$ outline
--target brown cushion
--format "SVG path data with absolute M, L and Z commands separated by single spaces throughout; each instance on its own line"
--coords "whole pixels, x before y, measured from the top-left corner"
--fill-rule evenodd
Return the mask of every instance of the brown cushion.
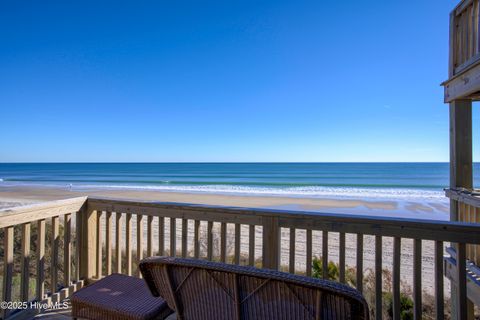
M 71 296 L 72 310 L 72 316 L 81 318 L 96 319 L 134 320 L 163 319 L 173 312 L 161 297 L 153 297 L 145 281 L 141 279 L 120 274 L 112 274 L 76 292 Z

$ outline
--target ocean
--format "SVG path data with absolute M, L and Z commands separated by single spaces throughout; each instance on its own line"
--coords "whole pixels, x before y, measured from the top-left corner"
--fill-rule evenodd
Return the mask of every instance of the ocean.
M 443 190 L 449 183 L 449 163 L 443 163 L 0 163 L 0 186 L 49 186 L 70 188 L 74 190 L 81 190 L 90 188 L 152 190 L 169 192 L 205 193 L 254 196 L 259 195 L 310 198 L 356 199 L 414 201 L 446 201 Z M 480 164 L 475 163 L 473 172 L 477 173 Z

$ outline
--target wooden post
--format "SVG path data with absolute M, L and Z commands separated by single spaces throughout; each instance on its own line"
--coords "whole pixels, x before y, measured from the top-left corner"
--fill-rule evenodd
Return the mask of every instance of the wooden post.
M 97 212 L 91 209 L 87 206 L 82 208 L 78 213 L 82 215 L 81 219 L 82 225 L 81 231 L 82 231 L 81 241 L 80 260 L 80 278 L 87 282 L 95 277 L 96 273 L 96 264 L 97 252 L 96 254 L 97 236 L 96 232 L 97 230 Z
M 456 188 L 460 187 L 467 188 L 473 188 L 472 163 L 472 102 L 469 100 L 455 100 L 450 103 L 450 188 Z M 457 215 L 451 216 L 451 220 L 457 219 Z M 456 215 L 456 206 L 454 206 L 455 212 Z
M 263 217 L 263 224 L 262 222 L 263 230 L 263 268 L 271 269 L 275 270 L 279 270 L 280 264 L 280 229 L 279 222 L 277 217 Z
M 449 106 L 450 130 L 450 188 L 464 188 L 471 189 L 473 186 L 472 163 L 472 104 L 471 100 L 453 100 Z M 452 306 L 452 317 L 459 319 L 466 310 L 462 310 L 461 305 L 468 306 L 472 305 L 457 300 L 463 295 L 458 296 L 458 289 L 455 284 L 451 288 Z M 456 200 L 450 200 L 450 221 L 458 221 L 458 204 Z M 457 284 L 462 283 L 464 279 L 457 279 Z M 454 244 L 454 247 L 458 249 L 458 245 Z M 464 263 L 459 264 L 464 266 Z

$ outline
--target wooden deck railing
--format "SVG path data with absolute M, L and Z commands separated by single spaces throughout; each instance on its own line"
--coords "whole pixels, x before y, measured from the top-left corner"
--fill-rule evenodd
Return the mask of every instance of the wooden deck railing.
M 139 275 L 136 265 L 144 256 L 157 255 L 173 255 L 241 264 L 246 264 L 312 275 L 312 262 L 316 254 L 322 257 L 322 277 L 328 277 L 328 260 L 338 259 L 339 281 L 346 282 L 348 260 L 352 258 L 347 252 L 354 252 L 355 284 L 360 291 L 364 290 L 364 273 L 369 255 L 373 253 L 374 291 L 373 306 L 377 320 L 382 317 L 383 267 L 389 268 L 393 271 L 392 282 L 393 312 L 394 319 L 400 319 L 401 277 L 413 276 L 413 288 L 414 314 L 416 319 L 422 319 L 422 285 L 427 279 L 434 283 L 436 319 L 444 319 L 444 246 L 451 242 L 456 244 L 456 251 L 451 253 L 459 257 L 458 268 L 450 270 L 459 279 L 458 302 L 460 307 L 466 304 L 467 284 L 471 279 L 467 277 L 466 246 L 470 244 L 480 244 L 480 226 L 462 223 L 419 220 L 379 218 L 335 214 L 311 213 L 274 210 L 221 207 L 167 203 L 144 202 L 104 199 L 79 198 L 24 208 L 0 211 L 0 226 L 4 231 L 4 270 L 3 300 L 12 300 L 12 280 L 16 272 L 14 268 L 14 254 L 19 254 L 23 266 L 20 271 L 22 282 L 20 299 L 45 299 L 45 270 L 49 267 L 47 274 L 50 283 L 48 295 L 70 294 L 72 285 L 94 280 L 113 272 Z M 29 275 L 28 226 L 32 223 L 37 224 L 37 272 L 34 276 L 37 280 L 37 296 L 31 297 L 26 294 Z M 434 249 L 432 274 L 422 274 L 423 248 L 430 242 Z M 45 219 L 51 219 L 50 228 L 51 237 L 50 266 L 45 265 Z M 22 226 L 20 252 L 14 252 L 14 226 Z M 58 261 L 60 225 L 64 226 L 63 261 Z M 400 265 L 405 255 L 411 255 L 411 274 L 407 275 Z M 58 277 L 57 263 L 63 266 L 63 279 Z M 299 261 L 300 253 L 304 254 L 305 268 Z M 401 252 L 411 243 L 412 252 Z M 391 255 L 392 261 L 386 266 L 384 259 Z M 350 243 L 353 237 L 355 249 Z
M 450 20 L 450 78 L 467 69 L 471 65 L 479 60 L 480 56 L 480 44 L 478 31 L 479 21 L 479 0 L 463 0 L 451 13 Z
M 480 197 L 477 195 L 472 195 L 469 191 L 452 190 L 448 189 L 450 190 L 446 190 L 446 195 L 451 199 L 456 201 L 458 217 L 458 221 L 469 223 L 480 223 Z M 468 245 L 466 255 L 468 260 L 475 264 L 475 265 L 480 266 L 480 245 Z
M 72 238 L 72 234 L 79 234 L 73 232 L 73 217 L 79 218 L 86 207 L 86 196 L 72 199 L 49 202 L 33 205 L 0 210 L 0 227 L 3 231 L 3 242 L 0 246 L 3 252 L 2 301 L 38 301 L 43 303 L 60 301 L 72 292 L 82 286 L 78 269 L 79 259 L 79 251 L 75 249 L 75 257 L 72 261 L 73 253 L 72 249 L 78 238 Z M 14 296 L 12 290 L 14 289 L 13 281 L 19 272 L 20 286 L 19 293 Z M 9 309 L 1 309 L 1 318 L 6 318 L 9 314 Z M 63 261 L 59 261 L 61 241 L 63 245 Z M 62 225 L 64 239 L 60 239 L 60 222 Z M 64 277 L 59 279 L 60 268 Z M 35 247 L 35 253 L 31 252 L 31 247 Z M 35 288 L 33 295 L 29 288 Z M 30 261 L 33 256 L 35 261 Z M 49 265 L 45 262 L 49 259 Z M 71 271 L 75 265 L 75 271 Z M 45 270 L 50 271 L 46 275 Z M 33 244 L 30 239 L 34 239 Z M 46 241 L 47 237 L 50 241 Z

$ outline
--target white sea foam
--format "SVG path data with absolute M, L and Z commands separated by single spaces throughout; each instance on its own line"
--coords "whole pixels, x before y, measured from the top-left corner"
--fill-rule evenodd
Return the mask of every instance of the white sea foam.
M 70 189 L 75 190 L 95 189 L 112 190 L 140 190 L 166 192 L 202 193 L 211 194 L 262 196 L 294 197 L 303 198 L 355 199 L 387 200 L 410 201 L 447 201 L 443 191 L 439 190 L 408 188 L 350 187 L 335 187 L 313 186 L 291 187 L 275 187 L 231 185 L 140 185 L 118 184 L 114 185 L 100 184 L 73 184 Z M 60 185 L 55 183 L 41 183 L 43 184 L 32 183 L 4 182 L 4 186 L 23 186 L 52 187 L 60 187 L 65 188 L 64 184 Z
M 92 188 L 111 189 L 116 190 L 120 189 L 141 190 L 146 190 L 168 192 L 205 193 L 218 194 L 227 194 L 246 195 L 295 197 L 310 198 L 362 199 L 369 198 L 376 199 L 412 201 L 445 201 L 445 195 L 441 190 L 437 191 L 433 190 L 398 188 L 368 188 L 346 187 L 323 187 L 319 186 L 301 187 L 268 187 L 229 185 L 178 185 L 174 186 L 170 185 L 155 186 L 141 185 L 75 185 L 75 189 Z

